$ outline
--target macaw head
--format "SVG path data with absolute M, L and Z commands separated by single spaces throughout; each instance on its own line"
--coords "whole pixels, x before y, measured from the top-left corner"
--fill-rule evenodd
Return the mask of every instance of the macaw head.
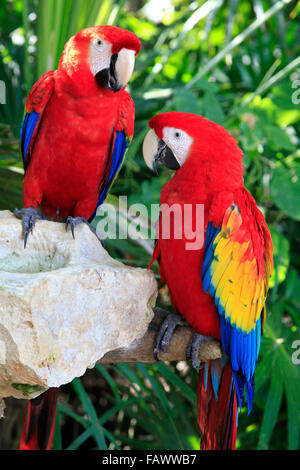
M 157 175 L 156 164 L 159 163 L 168 168 L 174 170 L 180 170 L 182 175 L 184 170 L 186 175 L 195 176 L 199 173 L 206 173 L 219 167 L 218 175 L 225 173 L 231 174 L 240 180 L 243 177 L 242 152 L 239 148 L 235 139 L 221 126 L 201 116 L 189 113 L 177 112 L 169 112 L 156 115 L 149 122 L 150 129 L 146 135 L 143 144 L 143 153 L 144 159 L 148 167 Z
M 95 84 L 102 89 L 106 89 L 115 92 L 117 92 L 126 86 L 133 72 L 135 59 L 140 49 L 140 41 L 135 34 L 127 30 L 114 26 L 109 26 L 108 25 L 91 27 L 81 30 L 66 43 L 59 65 L 59 69 L 65 73 L 82 88 Z

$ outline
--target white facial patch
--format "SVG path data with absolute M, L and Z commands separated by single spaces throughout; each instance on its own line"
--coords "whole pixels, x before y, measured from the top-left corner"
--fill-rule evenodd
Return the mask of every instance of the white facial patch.
M 163 132 L 163 139 L 166 144 L 172 151 L 178 163 L 182 166 L 186 159 L 188 155 L 190 147 L 194 139 L 188 134 L 183 130 L 172 127 L 164 127 Z
M 98 72 L 102 70 L 110 67 L 112 53 L 111 51 L 112 45 L 106 41 L 100 38 L 96 38 L 91 41 L 90 46 L 90 69 L 94 77 Z

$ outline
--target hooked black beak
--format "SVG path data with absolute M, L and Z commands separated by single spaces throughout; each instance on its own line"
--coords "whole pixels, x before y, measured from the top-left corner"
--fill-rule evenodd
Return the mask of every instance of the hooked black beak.
M 102 70 L 98 72 L 95 76 L 95 79 L 97 83 L 100 88 L 104 88 L 110 90 L 114 92 L 118 92 L 122 89 L 122 85 L 119 83 L 118 78 L 116 72 L 115 65 L 118 58 L 118 54 L 113 54 L 111 58 L 110 67 Z
M 158 141 L 158 150 L 154 157 L 152 167 L 152 169 L 155 175 L 158 176 L 158 172 L 156 166 L 157 162 L 158 162 L 167 168 L 173 170 L 177 170 L 181 167 L 180 166 L 173 153 L 171 149 L 167 146 L 163 140 Z

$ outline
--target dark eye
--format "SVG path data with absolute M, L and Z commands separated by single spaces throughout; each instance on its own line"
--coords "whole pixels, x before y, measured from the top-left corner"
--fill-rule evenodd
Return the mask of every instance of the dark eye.
M 175 137 L 178 138 L 180 137 L 180 133 L 179 132 L 175 132 Z
M 103 42 L 99 39 L 98 38 L 96 44 L 100 46 L 102 43 Z

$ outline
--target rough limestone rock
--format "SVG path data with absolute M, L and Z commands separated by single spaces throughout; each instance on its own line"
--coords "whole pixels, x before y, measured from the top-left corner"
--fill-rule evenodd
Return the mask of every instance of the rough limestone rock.
M 22 223 L 10 211 L 1 211 L 0 216 L 0 402 L 2 397 L 30 398 L 35 397 L 49 387 L 56 387 L 69 382 L 75 377 L 83 375 L 87 368 L 91 368 L 106 352 L 129 345 L 144 334 L 153 315 L 152 309 L 157 295 L 157 286 L 153 273 L 144 269 L 128 267 L 110 257 L 96 237 L 84 223 L 76 227 L 74 241 L 70 231 L 66 232 L 64 223 L 38 221 L 24 251 L 22 230 Z

